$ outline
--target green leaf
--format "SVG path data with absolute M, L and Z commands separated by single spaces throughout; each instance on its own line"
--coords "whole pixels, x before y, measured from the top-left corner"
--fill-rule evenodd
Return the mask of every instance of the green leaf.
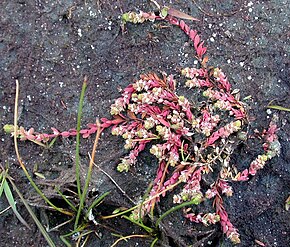
M 115 209 L 112 213 L 112 214 L 116 214 L 120 212 L 122 209 L 123 208 L 119 208 Z
M 157 226 L 155 227 L 158 227 L 163 218 L 164 218 L 171 213 L 184 207 L 186 207 L 192 205 L 197 205 L 201 203 L 202 199 L 202 198 L 199 194 L 198 196 L 191 200 L 192 201 L 185 202 L 176 206 L 171 208 L 160 216 L 157 220 L 155 225 Z
M 13 133 L 14 129 L 14 125 L 10 124 L 7 124 L 3 126 L 3 128 L 5 132 L 11 134 L 9 133 Z
M 48 148 L 51 148 L 54 144 L 57 139 L 57 135 L 56 137 L 54 137 L 52 141 L 49 143 Z
M 7 182 L 5 178 L 4 181 L 3 185 L 4 189 L 4 192 L 9 203 L 11 207 L 15 209 L 16 211 L 16 203 L 14 199 L 13 195 Z
M 17 210 L 16 206 L 16 202 L 15 201 L 12 193 L 8 183 L 5 178 L 4 181 L 3 185 L 4 189 L 4 192 L 9 204 L 11 207 L 14 213 L 21 223 L 27 227 L 29 229 L 31 229 L 27 223 L 22 217 Z
M 125 23 L 129 21 L 130 19 L 129 17 L 129 13 L 124 13 L 122 16 L 122 21 Z
M 42 179 L 45 179 L 45 177 L 42 173 L 36 172 L 33 173 L 38 177 Z
M 161 9 L 160 13 L 160 17 L 163 18 L 167 18 L 165 17 L 169 14 L 168 13 L 169 8 L 167 7 L 165 7 Z

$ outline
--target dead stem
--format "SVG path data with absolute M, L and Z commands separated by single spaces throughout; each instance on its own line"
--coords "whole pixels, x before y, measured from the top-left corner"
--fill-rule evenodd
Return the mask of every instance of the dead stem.
M 34 182 L 28 172 L 23 162 L 19 153 L 17 138 L 17 134 L 16 136 L 17 131 L 18 113 L 18 109 L 19 89 L 19 82 L 20 81 L 16 80 L 16 93 L 15 97 L 14 116 L 14 146 L 17 158 L 17 159 L 27 178 L 36 191 L 42 198 L 47 203 L 55 210 L 56 210 L 64 214 L 71 216 L 74 214 L 72 213 L 67 211 L 63 209 L 56 207 L 44 194 L 38 187 Z
M 117 245 L 120 241 L 132 238 L 148 238 L 152 236 L 148 235 L 139 235 L 135 234 L 137 235 L 131 235 L 123 237 L 120 238 L 113 243 L 110 247 L 113 247 Z

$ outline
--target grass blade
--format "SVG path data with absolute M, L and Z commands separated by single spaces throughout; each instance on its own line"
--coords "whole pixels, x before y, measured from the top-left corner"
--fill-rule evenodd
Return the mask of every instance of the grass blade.
M 154 229 L 150 228 L 151 227 L 146 226 L 142 223 L 140 223 L 137 221 L 136 221 L 125 215 L 122 217 L 128 220 L 134 224 L 135 224 L 142 228 L 150 234 L 154 232 Z
M 277 110 L 286 111 L 290 112 L 290 108 L 286 108 L 281 106 L 275 105 L 270 105 L 266 107 L 269 108 Z
M 157 221 L 156 222 L 156 227 L 158 227 L 162 219 L 164 218 L 171 213 L 184 207 L 185 207 L 195 204 L 193 205 L 198 205 L 200 202 L 200 198 L 194 198 L 193 200 L 180 204 L 177 206 L 171 208 L 159 217 Z
M 5 177 L 3 173 L 4 173 L 3 171 L 0 175 L 0 179 L 1 183 L 0 188 L 0 199 L 1 197 L 4 189 L 4 185 Z
M 72 246 L 69 242 L 65 237 L 61 235 L 60 238 L 64 244 L 68 247 L 72 247 Z
M 9 204 L 11 207 L 15 215 L 21 223 L 27 227 L 27 228 L 31 230 L 31 229 L 27 223 L 22 217 L 17 210 L 16 206 L 16 202 L 15 201 L 12 193 L 8 183 L 6 179 L 4 179 L 4 192 Z
M 94 202 L 92 203 L 88 209 L 86 214 L 86 218 L 88 218 L 89 213 L 94 207 L 99 205 L 102 201 L 110 192 L 105 192 L 107 193 L 102 194 L 100 197 L 96 198 Z
M 75 234 L 75 233 L 79 233 L 85 229 L 88 225 L 84 224 L 86 225 L 80 226 L 78 228 L 71 232 L 67 234 L 63 235 L 60 236 L 60 238 L 66 245 L 66 246 L 70 247 L 72 246 L 66 238 L 71 236 Z
M 7 211 L 11 208 L 10 204 L 9 206 L 1 211 L 0 210 L 0 215 L 1 215 Z
M 77 208 L 71 203 L 73 202 L 71 202 L 67 199 L 65 195 L 63 195 L 63 193 L 58 189 L 60 188 L 56 188 L 56 189 L 58 193 L 62 198 L 70 207 L 72 210 L 76 212 L 77 210 Z
M 156 237 L 152 243 L 151 243 L 150 247 L 154 247 L 158 240 L 159 240 L 158 236 L 157 239 Z
M 43 226 L 38 219 L 34 213 L 31 208 L 26 201 L 21 193 L 16 186 L 12 180 L 13 179 L 9 179 L 9 181 L 20 198 L 22 202 L 26 208 L 33 219 L 35 223 L 46 240 L 49 246 L 52 247 L 56 247 L 56 246 L 46 231 Z
M 78 109 L 77 122 L 77 126 L 76 145 L 76 153 L 75 157 L 76 167 L 76 178 L 78 194 L 78 195 L 80 199 L 82 195 L 81 191 L 80 172 L 80 158 L 79 154 L 80 150 L 80 135 L 81 123 L 82 111 L 85 93 L 87 85 L 87 77 L 85 77 L 84 80 L 82 87 L 79 103 Z

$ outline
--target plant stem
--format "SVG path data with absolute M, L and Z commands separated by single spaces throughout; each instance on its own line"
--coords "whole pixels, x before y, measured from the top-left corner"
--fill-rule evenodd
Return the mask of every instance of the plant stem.
M 123 217 L 128 220 L 142 228 L 150 234 L 153 233 L 154 229 L 151 228 L 147 226 L 142 223 L 140 223 L 134 220 L 129 217 L 124 215 Z
M 160 238 L 156 237 L 151 244 L 150 247 L 154 247 L 156 243 L 159 239 Z
M 170 186 L 169 186 L 164 190 L 163 191 L 158 193 L 151 198 L 150 198 L 139 204 L 133 207 L 119 213 L 111 215 L 105 216 L 100 217 L 103 219 L 107 219 L 117 217 L 121 215 L 125 214 L 132 211 L 137 208 L 147 203 L 163 194 L 165 192 L 172 189 L 182 182 L 183 181 L 179 181 L 174 184 Z
M 198 200 L 192 199 L 194 200 L 188 201 L 190 202 L 185 202 L 177 206 L 171 208 L 159 217 L 157 221 L 156 222 L 156 227 L 158 227 L 162 219 L 164 218 L 171 213 L 175 211 L 180 209 L 181 208 L 195 204 L 196 205 L 200 203 L 200 201 Z
M 106 192 L 97 198 L 95 200 L 88 208 L 87 210 L 86 217 L 87 219 L 89 216 L 89 214 L 92 209 L 102 203 L 103 199 L 108 195 L 110 194 L 110 192 Z
M 78 209 L 74 226 L 74 229 L 77 229 L 79 221 L 80 216 L 83 209 L 85 198 L 88 190 L 89 184 L 91 177 L 92 169 L 93 167 L 95 154 L 98 143 L 99 137 L 100 139 L 101 130 L 99 120 L 98 122 L 98 119 L 96 123 L 98 128 L 93 147 L 90 161 L 89 165 L 88 172 L 86 179 L 84 188 L 80 198 L 80 203 Z
M 78 194 L 78 195 L 80 199 L 82 195 L 81 192 L 80 172 L 80 158 L 79 154 L 80 146 L 80 135 L 81 123 L 82 111 L 84 99 L 84 97 L 87 85 L 87 77 L 85 77 L 83 83 L 80 97 L 78 109 L 77 124 L 76 146 L 76 153 L 75 157 L 76 161 L 75 167 L 76 165 L 76 178 Z

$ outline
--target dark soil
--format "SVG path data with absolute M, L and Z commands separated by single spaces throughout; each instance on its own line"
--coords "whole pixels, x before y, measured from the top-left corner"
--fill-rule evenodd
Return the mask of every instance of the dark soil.
M 109 117 L 109 107 L 113 100 L 119 96 L 119 90 L 135 80 L 140 74 L 152 71 L 178 74 L 180 68 L 193 64 L 193 50 L 182 31 L 165 23 L 154 24 L 128 25 L 124 36 L 120 30 L 120 17 L 123 12 L 134 10 L 154 10 L 154 6 L 147 1 L 137 0 L 108 1 L 88 0 L 45 1 L 33 0 L 0 0 L 0 115 L 1 125 L 12 124 L 15 93 L 15 79 L 20 81 L 19 125 L 42 132 L 50 132 L 50 126 L 62 131 L 75 127 L 78 103 L 83 78 L 87 74 L 89 83 L 84 106 L 83 124 L 95 121 L 95 117 Z M 265 111 L 268 103 L 290 107 L 290 71 L 289 61 L 290 43 L 290 10 L 288 0 L 242 1 L 187 1 L 174 1 L 170 5 L 200 19 L 190 25 L 199 31 L 206 43 L 211 64 L 222 68 L 227 74 L 235 89 L 239 87 L 242 97 L 252 95 L 251 109 L 252 127 L 260 129 L 267 127 L 271 113 Z M 226 200 L 226 207 L 230 218 L 241 234 L 241 246 L 266 246 L 287 247 L 290 242 L 290 217 L 284 206 L 290 191 L 290 172 L 289 113 L 280 111 L 279 140 L 282 146 L 280 157 L 274 159 L 250 181 L 233 184 L 235 194 Z M 59 139 L 49 151 L 29 142 L 19 142 L 20 151 L 27 168 L 31 173 L 37 164 L 39 173 L 45 174 L 46 180 L 34 177 L 47 196 L 63 207 L 63 202 L 55 195 L 54 186 L 74 188 L 74 155 L 75 143 L 73 139 Z M 134 170 L 126 174 L 115 171 L 118 160 L 125 152 L 122 141 L 106 132 L 102 137 L 95 160 L 120 186 L 136 202 L 145 192 L 155 173 L 154 161 L 145 152 Z M 158 246 L 233 246 L 222 234 L 218 224 L 208 228 L 186 222 L 179 211 L 163 219 Z M 0 162 L 2 166 L 9 164 L 9 173 L 26 199 L 30 202 L 42 223 L 50 229 L 64 221 L 64 217 L 45 209 L 44 205 L 26 179 L 16 159 L 12 138 L 0 128 Z M 10 209 L 0 216 L 0 234 L 1 246 L 48 246 L 19 199 L 17 199 L 19 211 L 33 230 L 26 229 L 17 219 Z M 93 235 L 86 246 L 110 246 L 117 238 L 110 234 L 115 233 L 125 236 L 132 234 L 147 234 L 123 219 L 100 222 L 100 226 L 91 226 L 99 236 Z M 116 187 L 107 176 L 96 170 L 93 175 L 91 187 L 97 195 L 107 191 L 113 191 L 98 210 L 102 215 L 109 214 L 117 207 L 131 207 L 132 203 Z M 93 138 L 82 140 L 81 147 L 83 177 L 88 163 L 87 153 L 92 149 Z M 152 239 L 133 238 L 127 242 L 120 242 L 119 246 L 150 246 Z M 50 234 L 58 246 L 64 246 L 58 237 L 72 229 L 68 225 Z M 171 198 L 163 198 L 159 206 L 159 213 L 163 212 L 173 204 Z M 7 203 L 4 196 L 0 199 L 0 211 L 7 207 Z M 252 158 L 245 155 L 240 160 Z

